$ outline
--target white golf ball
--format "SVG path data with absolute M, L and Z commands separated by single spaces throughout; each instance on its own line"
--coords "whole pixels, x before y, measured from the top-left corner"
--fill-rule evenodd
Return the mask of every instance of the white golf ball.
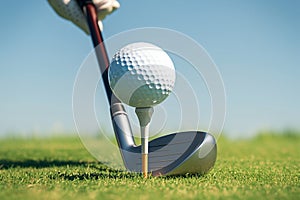
M 174 86 L 176 75 L 173 62 L 165 51 L 155 45 L 148 43 L 139 42 L 130 44 L 117 51 L 113 57 L 108 72 L 109 83 L 113 92 L 122 102 L 134 107 L 150 107 L 160 103 L 168 97 Z

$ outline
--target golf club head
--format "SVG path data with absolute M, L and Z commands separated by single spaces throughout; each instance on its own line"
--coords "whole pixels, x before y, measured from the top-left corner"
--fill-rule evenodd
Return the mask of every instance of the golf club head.
M 191 174 L 203 174 L 208 172 L 213 167 L 216 160 L 217 152 L 217 146 L 214 137 L 208 133 L 197 131 L 187 131 L 167 135 L 157 138 L 149 142 L 148 166 L 148 170 L 153 176 L 172 175 L 180 175 L 188 173 Z M 141 146 L 136 146 L 133 137 L 131 133 L 131 129 L 129 125 L 129 121 L 126 113 L 118 111 L 118 107 L 123 106 L 120 104 L 115 104 L 112 108 L 112 114 L 113 126 L 124 164 L 127 170 L 133 172 L 141 172 L 142 165 L 141 154 Z

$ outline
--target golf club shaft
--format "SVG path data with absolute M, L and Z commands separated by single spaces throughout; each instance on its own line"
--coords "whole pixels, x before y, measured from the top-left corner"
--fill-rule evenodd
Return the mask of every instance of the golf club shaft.
M 86 13 L 87 21 L 89 28 L 94 48 L 95 48 L 97 59 L 99 64 L 100 70 L 102 74 L 102 78 L 109 102 L 111 102 L 112 98 L 112 92 L 109 85 L 108 78 L 108 74 L 107 76 L 109 64 L 109 60 L 103 40 L 102 34 L 99 28 L 98 23 L 97 12 L 95 7 L 92 1 L 86 0 L 82 0 L 84 1 L 80 1 L 83 11 Z
M 122 104 L 114 94 L 113 94 L 108 81 L 108 75 L 109 59 L 106 50 L 102 35 L 98 25 L 98 21 L 97 12 L 92 0 L 77 0 L 79 5 L 86 16 L 94 48 L 95 48 L 96 55 L 101 73 L 102 74 L 102 78 L 110 107 L 111 118 L 116 138 L 122 154 L 122 150 L 130 147 L 135 145 L 130 125 L 126 111 Z

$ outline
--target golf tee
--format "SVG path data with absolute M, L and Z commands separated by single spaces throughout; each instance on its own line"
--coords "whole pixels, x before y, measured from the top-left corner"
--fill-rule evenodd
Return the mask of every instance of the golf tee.
M 148 176 L 148 141 L 149 133 L 148 135 L 149 129 L 149 124 L 141 128 L 141 136 L 142 136 L 141 140 L 142 156 L 142 171 L 144 178 L 147 178 Z
M 144 178 L 147 178 L 148 176 L 148 145 L 149 129 L 149 122 L 146 126 L 142 126 L 141 129 L 141 142 L 142 158 L 142 171 Z
M 143 177 L 146 178 L 148 177 L 148 147 L 149 129 L 150 123 L 153 111 L 153 108 L 151 107 L 147 108 L 136 108 L 136 110 L 135 111 L 138 117 L 140 123 L 141 137 L 141 145 L 142 165 L 142 169 Z

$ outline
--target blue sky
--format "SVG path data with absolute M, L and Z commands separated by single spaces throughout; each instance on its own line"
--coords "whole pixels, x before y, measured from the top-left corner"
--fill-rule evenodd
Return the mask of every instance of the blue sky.
M 224 129 L 226 134 L 236 137 L 253 134 L 259 130 L 266 129 L 280 129 L 291 128 L 300 129 L 300 78 L 300 22 L 300 2 L 296 0 L 282 1 L 277 0 L 251 1 L 232 0 L 228 1 L 160 1 L 132 1 L 120 1 L 121 8 L 104 20 L 104 36 L 107 38 L 113 35 L 133 28 L 148 27 L 160 27 L 173 29 L 192 37 L 206 49 L 217 65 L 222 75 L 227 93 L 227 115 Z M 17 3 L 10 1 L 5 1 L 1 3 L 0 14 L 0 92 L 0 136 L 11 133 L 25 135 L 30 133 L 40 134 L 53 133 L 61 131 L 70 132 L 75 132 L 72 111 L 72 90 L 77 71 L 80 65 L 92 48 L 90 38 L 72 24 L 56 15 L 46 1 L 21 1 Z

